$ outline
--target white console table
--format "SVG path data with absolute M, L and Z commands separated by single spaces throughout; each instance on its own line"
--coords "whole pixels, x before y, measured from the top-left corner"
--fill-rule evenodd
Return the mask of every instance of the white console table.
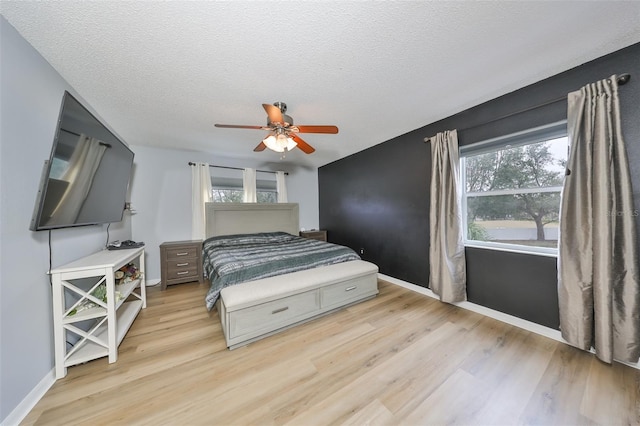
M 117 362 L 118 347 L 140 310 L 146 307 L 146 294 L 144 280 L 144 248 L 109 251 L 105 250 L 51 270 L 53 290 L 53 309 L 56 375 L 57 379 L 65 377 L 68 367 L 108 355 L 109 363 Z M 116 285 L 115 271 L 130 263 L 135 264 L 140 272 L 140 278 L 126 283 Z M 102 284 L 106 284 L 106 302 L 91 294 Z M 85 301 L 92 301 L 97 306 L 78 311 Z M 77 341 L 68 343 L 68 338 L 73 336 Z M 116 300 L 116 292 L 120 294 L 120 300 Z

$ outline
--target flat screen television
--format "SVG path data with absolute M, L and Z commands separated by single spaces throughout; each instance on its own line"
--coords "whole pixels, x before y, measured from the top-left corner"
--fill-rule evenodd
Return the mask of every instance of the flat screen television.
M 65 92 L 63 98 L 50 157 L 45 163 L 30 228 L 34 231 L 117 222 L 122 220 L 133 163 L 134 153 L 104 125 L 69 93 Z

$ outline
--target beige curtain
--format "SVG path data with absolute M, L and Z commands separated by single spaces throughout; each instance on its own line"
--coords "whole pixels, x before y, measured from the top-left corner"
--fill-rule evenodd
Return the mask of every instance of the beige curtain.
M 284 203 L 288 202 L 287 187 L 287 183 L 284 178 L 285 175 L 284 172 L 276 172 L 276 191 L 278 191 L 278 203 Z
M 205 239 L 206 229 L 205 203 L 211 201 L 212 191 L 212 187 L 209 164 L 205 163 L 196 163 L 192 168 L 192 239 L 196 240 Z
M 277 171 L 276 174 L 277 201 L 279 203 L 288 203 L 288 197 L 286 184 L 285 177 L 285 172 L 281 171 Z
M 610 364 L 613 359 L 635 363 L 640 356 L 640 278 L 638 264 L 638 251 L 631 183 L 621 128 L 616 75 L 610 78 L 588 85 L 568 95 L 568 132 L 570 151 L 561 202 L 558 265 L 560 320 L 563 338 L 572 345 L 585 350 L 594 347 L 598 358 Z
M 256 170 L 251 168 L 245 168 L 243 171 L 243 202 L 248 203 L 256 203 L 257 201 L 256 173 Z
M 430 194 L 430 246 L 429 250 L 430 272 L 430 289 L 439 296 L 442 302 L 453 303 L 466 300 L 466 270 L 464 246 L 462 231 L 462 223 L 460 189 L 460 177 L 458 147 L 457 130 L 440 133 L 429 139 L 432 156 L 432 166 Z

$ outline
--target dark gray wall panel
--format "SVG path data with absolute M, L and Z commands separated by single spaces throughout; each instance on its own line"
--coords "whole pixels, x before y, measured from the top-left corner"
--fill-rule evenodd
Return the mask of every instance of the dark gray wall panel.
M 640 228 L 640 143 L 640 43 L 616 52 L 405 134 L 351 156 L 319 168 L 320 227 L 328 229 L 330 241 L 347 245 L 355 249 L 365 248 L 364 258 L 377 263 L 383 273 L 424 287 L 428 287 L 428 247 L 430 152 L 423 139 L 444 130 L 459 129 L 459 143 L 463 145 L 566 119 L 566 95 L 584 85 L 613 75 L 627 72 L 632 74 L 630 82 L 620 88 L 623 128 L 631 171 L 636 211 L 623 214 L 635 214 Z M 467 249 L 469 299 L 473 302 L 541 324 L 556 328 L 558 324 L 555 259 L 529 255 L 515 255 L 507 252 Z M 518 111 L 524 112 L 505 118 L 500 118 Z
M 558 298 L 549 296 L 556 293 L 557 280 L 556 257 L 537 256 L 476 248 L 466 248 L 467 264 L 467 289 L 468 301 L 553 328 L 559 328 Z
M 364 249 L 363 259 L 377 263 L 382 273 L 425 286 L 428 282 L 428 237 L 428 216 L 423 213 L 428 210 L 430 162 L 429 146 L 425 144 L 413 144 L 410 139 L 400 137 L 389 143 L 381 144 L 360 153 L 346 161 L 335 162 L 319 169 L 319 203 L 321 207 L 320 219 L 321 229 L 328 229 L 328 241 L 348 246 L 359 252 Z

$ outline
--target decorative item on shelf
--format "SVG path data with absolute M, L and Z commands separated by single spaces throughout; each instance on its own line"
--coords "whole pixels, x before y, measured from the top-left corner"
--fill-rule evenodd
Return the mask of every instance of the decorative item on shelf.
M 116 280 L 116 285 L 121 285 L 141 278 L 142 274 L 134 263 L 130 263 L 120 268 L 120 269 L 115 272 L 114 276 Z
M 95 303 L 88 299 L 85 299 L 81 302 L 66 315 L 71 316 L 88 309 L 99 307 L 99 305 Z M 92 296 L 100 300 L 105 303 L 107 302 L 106 288 L 106 284 L 104 283 L 96 287 L 91 293 Z M 116 302 L 122 300 L 122 296 L 119 291 L 115 291 L 115 296 Z
M 141 278 L 142 274 L 134 263 L 129 263 L 113 273 L 116 280 L 116 285 L 126 284 Z M 87 298 L 81 302 L 73 309 L 68 314 L 68 316 L 72 316 L 82 311 L 99 306 Z M 102 283 L 89 294 L 105 303 L 107 303 L 106 284 Z M 122 300 L 121 292 L 116 290 L 115 295 L 116 303 Z

